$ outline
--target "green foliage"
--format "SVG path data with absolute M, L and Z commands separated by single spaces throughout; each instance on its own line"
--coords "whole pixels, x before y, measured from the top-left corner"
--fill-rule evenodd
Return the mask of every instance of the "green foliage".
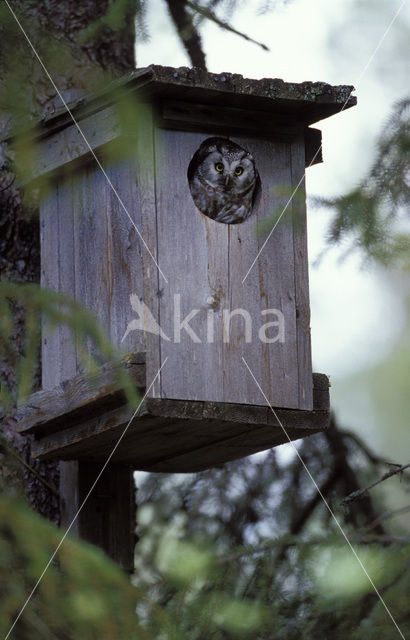
M 272 510 L 272 522 L 277 520 L 278 508 L 286 522 L 290 488 L 281 504 L 272 483 L 272 458 L 268 456 L 254 467 L 242 461 L 230 464 L 228 469 L 200 474 L 196 489 L 190 476 L 176 484 L 172 476 L 164 476 L 169 486 L 165 491 L 158 477 L 147 476 L 156 486 L 155 499 L 140 507 L 140 534 L 133 587 L 119 569 L 94 548 L 66 538 L 15 627 L 15 637 L 69 640 L 76 638 L 118 638 L 156 640 L 223 640 L 241 638 L 292 640 L 333 637 L 337 640 L 381 637 L 394 640 L 397 631 L 366 577 L 337 532 L 321 523 L 325 510 L 320 510 L 310 527 L 303 535 L 291 536 L 270 530 L 264 534 L 263 509 Z M 34 514 L 19 498 L 6 493 L 0 500 L 0 632 L 5 636 L 61 540 L 62 532 Z M 354 547 L 404 635 L 410 631 L 407 596 L 409 584 L 410 545 L 399 542 L 385 546 L 376 537 L 364 536 Z M 242 520 L 237 509 L 243 500 L 246 516 Z M 203 502 L 206 486 L 214 495 Z M 355 535 L 353 529 L 345 524 L 349 538 Z M 244 544 L 238 547 L 241 531 Z M 178 499 L 185 509 L 177 509 Z M 271 502 L 261 495 L 271 495 Z M 273 476 L 279 469 L 274 464 Z
M 370 639 L 382 628 L 386 638 L 394 638 L 397 631 L 364 572 L 338 533 L 293 537 L 283 536 L 267 541 L 261 546 L 249 544 L 241 548 L 224 550 L 224 541 L 205 542 L 199 534 L 188 537 L 188 518 L 181 512 L 175 513 L 169 522 L 164 520 L 160 509 L 148 504 L 141 511 L 142 535 L 138 549 L 135 581 L 148 596 L 148 602 L 160 603 L 166 616 L 169 637 L 205 640 L 210 637 L 217 639 L 243 637 L 263 639 L 288 640 L 335 637 L 353 640 L 360 637 L 358 630 L 366 631 Z M 410 564 L 410 545 L 399 544 L 388 547 L 382 546 L 376 536 L 364 538 L 362 544 L 356 544 L 356 551 L 403 633 L 410 631 L 410 620 L 403 591 L 408 589 L 408 568 Z M 284 546 L 291 550 L 289 567 L 280 556 Z M 150 607 L 145 604 L 139 608 L 144 619 Z M 158 627 L 152 630 L 161 637 L 162 618 Z
M 76 346 L 77 357 L 81 369 L 90 373 L 97 373 L 99 365 L 109 360 L 120 361 L 121 355 L 111 344 L 108 338 L 93 314 L 82 307 L 79 303 L 64 295 L 50 290 L 42 289 L 37 285 L 16 283 L 4 280 L 0 282 L 0 360 L 7 363 L 9 369 L 15 371 L 15 379 L 8 381 L 0 379 L 0 407 L 6 414 L 13 405 L 25 402 L 32 390 L 35 371 L 39 357 L 40 323 L 43 322 L 43 330 L 49 332 L 58 331 L 61 326 L 67 326 L 70 330 Z M 12 312 L 13 305 L 20 305 L 24 310 L 25 323 L 24 332 L 24 352 L 19 353 L 14 340 L 15 325 Z M 124 369 L 120 365 L 117 370 L 118 382 L 124 389 L 128 402 L 133 406 L 137 406 L 139 398 L 133 382 Z
M 148 600 L 160 604 L 174 620 L 180 612 L 179 637 L 208 638 L 236 638 L 241 633 L 260 640 L 290 640 L 333 637 L 354 640 L 359 637 L 358 628 L 372 637 L 378 637 L 379 627 L 387 639 L 397 637 L 397 631 L 363 570 L 349 548 L 296 457 L 280 464 L 275 451 L 251 461 L 247 459 L 229 463 L 222 468 L 185 476 L 149 474 L 139 478 L 139 540 L 134 582 L 147 593 Z M 410 632 L 410 618 L 405 598 L 398 595 L 406 588 L 410 563 L 410 546 L 406 537 L 386 535 L 386 531 L 400 531 L 386 521 L 387 530 L 378 530 L 365 499 L 341 511 L 337 496 L 347 495 L 352 469 L 340 461 L 346 453 L 355 464 L 354 471 L 364 487 L 367 478 L 374 478 L 374 470 L 366 454 L 353 443 L 343 453 L 343 446 L 336 440 L 334 451 L 328 449 L 322 436 L 317 436 L 300 443 L 299 451 L 318 483 L 366 569 L 404 634 Z M 244 619 L 250 626 L 239 629 Z
M 138 611 L 156 637 L 201 640 L 211 637 L 216 640 L 233 637 L 255 637 L 255 633 L 261 632 L 272 624 L 272 616 L 268 606 L 260 602 L 258 596 L 247 597 L 231 588 L 230 579 L 226 577 L 226 566 L 219 556 L 218 544 L 196 537 L 186 538 L 186 519 L 181 512 L 177 512 L 169 523 L 163 522 L 157 509 L 150 505 L 144 505 L 139 519 L 144 522 L 143 535 L 138 546 L 137 567 L 134 581 L 147 596 L 147 601 L 138 607 Z M 149 619 L 151 608 L 161 605 L 161 616 Z
M 410 194 L 410 98 L 405 98 L 396 105 L 390 118 L 378 140 L 376 157 L 368 173 L 358 186 L 346 194 L 333 198 L 316 198 L 316 204 L 328 207 L 334 211 L 334 217 L 328 232 L 328 239 L 331 244 L 337 244 L 347 240 L 351 242 L 351 247 L 360 249 L 367 257 L 385 264 L 397 263 L 408 268 L 410 267 L 410 235 L 409 228 Z
M 56 559 L 48 569 L 13 631 L 11 638 L 54 639 L 62 640 L 127 638 L 128 639 L 149 637 L 140 630 L 134 613 L 138 598 L 136 589 L 131 586 L 128 579 L 115 564 L 110 561 L 98 550 L 85 544 L 66 539 L 60 549 Z M 0 498 L 0 637 L 5 637 L 63 536 L 61 531 L 31 511 L 25 503 L 16 497 L 4 496 Z
M 218 567 L 216 560 L 216 548 L 193 541 L 189 542 L 181 540 L 165 528 L 162 533 L 162 541 L 156 552 L 156 563 L 150 568 L 158 573 L 157 584 L 147 587 L 142 579 L 136 587 L 131 585 L 127 576 L 100 551 L 89 545 L 67 538 L 61 543 L 63 532 L 34 513 L 7 485 L 7 478 L 0 477 L 0 485 L 3 491 L 0 501 L 0 636 L 4 638 L 16 620 L 11 637 L 48 640 L 101 639 L 120 638 L 150 640 L 166 639 L 170 640 L 241 637 L 253 637 L 271 623 L 271 614 L 268 607 L 255 599 L 229 593 L 224 582 L 225 567 Z M 167 602 L 160 596 L 167 593 Z

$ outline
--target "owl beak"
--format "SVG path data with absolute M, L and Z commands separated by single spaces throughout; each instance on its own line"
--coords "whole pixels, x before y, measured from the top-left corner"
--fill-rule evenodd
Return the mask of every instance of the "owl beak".
M 227 175 L 225 181 L 225 186 L 228 186 L 230 182 L 230 177 L 231 176 Z

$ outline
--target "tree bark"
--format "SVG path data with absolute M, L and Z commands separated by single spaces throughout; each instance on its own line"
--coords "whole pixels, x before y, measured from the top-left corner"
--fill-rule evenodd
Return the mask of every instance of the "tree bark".
M 114 77 L 134 70 L 135 16 L 137 4 L 135 0 L 113 3 L 108 0 L 85 0 L 79 4 L 73 0 L 40 2 L 36 0 L 13 0 L 11 6 L 26 33 L 66 101 L 99 88 Z M 2 3 L 0 17 L 0 139 L 4 139 L 16 124 L 26 124 L 61 106 L 61 101 L 7 5 Z M 0 278 L 28 282 L 40 282 L 39 222 L 35 206 L 25 204 L 23 194 L 15 185 L 12 162 L 13 156 L 5 142 L 0 143 Z M 20 481 L 33 508 L 53 522 L 60 522 L 60 503 L 57 496 L 47 485 L 58 488 L 60 464 L 52 462 L 41 463 L 30 459 L 30 443 L 15 432 L 13 416 L 1 416 L 3 433 L 22 459 L 34 469 L 35 474 L 21 464 Z M 14 307 L 15 328 L 13 338 L 15 350 L 21 355 L 24 349 L 24 309 Z M 17 383 L 15 367 L 8 360 L 0 359 L 0 377 L 11 391 L 15 391 Z M 40 388 L 40 364 L 35 375 L 35 389 Z

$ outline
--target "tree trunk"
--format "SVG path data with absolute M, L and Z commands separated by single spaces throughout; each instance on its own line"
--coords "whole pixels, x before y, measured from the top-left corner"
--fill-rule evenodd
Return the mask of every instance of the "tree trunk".
M 86 0 L 82 2 L 54 0 L 39 3 L 35 0 L 13 0 L 12 9 L 66 101 L 99 88 L 114 77 L 133 70 L 135 66 L 134 51 L 136 2 L 132 0 L 114 3 L 107 0 Z M 7 5 L 2 3 L 0 17 L 0 139 L 4 139 L 16 124 L 24 124 L 54 110 L 61 101 Z M 4 141 L 0 146 L 0 278 L 18 281 L 40 282 L 39 228 L 37 210 L 24 204 L 22 192 L 13 184 L 12 156 Z M 22 465 L 19 481 L 35 510 L 57 524 L 60 520 L 60 502 L 56 494 L 47 485 L 58 488 L 60 465 L 52 462 L 42 463 L 30 459 L 30 443 L 15 432 L 13 416 L 3 417 L 2 430 L 19 455 L 35 470 L 35 474 Z M 24 313 L 22 308 L 14 308 L 15 321 L 14 344 L 19 354 L 24 352 Z M 16 371 L 9 361 L 0 360 L 0 377 L 13 392 L 16 388 Z M 40 364 L 35 376 L 35 388 L 40 387 Z

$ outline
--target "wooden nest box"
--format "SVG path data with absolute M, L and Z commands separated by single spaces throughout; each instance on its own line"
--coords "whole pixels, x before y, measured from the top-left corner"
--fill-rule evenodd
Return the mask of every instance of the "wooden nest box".
M 41 194 L 41 285 L 68 294 L 93 312 L 106 328 L 112 342 L 130 355 L 124 361 L 137 386 L 148 390 L 146 399 L 116 451 L 112 461 L 142 470 L 176 472 L 199 471 L 288 441 L 281 424 L 292 440 L 326 429 L 329 420 L 328 380 L 325 375 L 312 374 L 311 359 L 304 181 L 305 166 L 321 161 L 321 134 L 309 125 L 356 103 L 349 87 L 306 82 L 299 85 L 276 79 L 250 80 L 234 74 L 211 74 L 196 69 L 149 66 L 114 84 L 104 93 L 70 106 L 82 135 L 65 108 L 45 119 L 36 142 L 36 164 L 31 180 L 51 179 Z M 99 378 L 91 380 L 81 371 L 76 346 L 66 326 L 42 333 L 43 387 L 20 412 L 20 431 L 34 433 L 33 454 L 45 458 L 101 463 L 107 459 L 133 413 L 115 384 L 109 363 L 102 368 Z M 201 145 L 203 157 L 215 146 L 227 144 L 226 158 L 211 161 L 209 172 L 230 172 L 229 163 L 239 153 L 226 182 L 239 200 L 246 193 L 229 182 L 235 172 L 244 173 L 245 156 L 258 177 L 249 187 L 250 216 L 234 224 L 217 221 L 215 211 L 197 209 L 189 180 L 199 167 L 191 164 Z M 197 183 L 211 189 L 202 176 Z

